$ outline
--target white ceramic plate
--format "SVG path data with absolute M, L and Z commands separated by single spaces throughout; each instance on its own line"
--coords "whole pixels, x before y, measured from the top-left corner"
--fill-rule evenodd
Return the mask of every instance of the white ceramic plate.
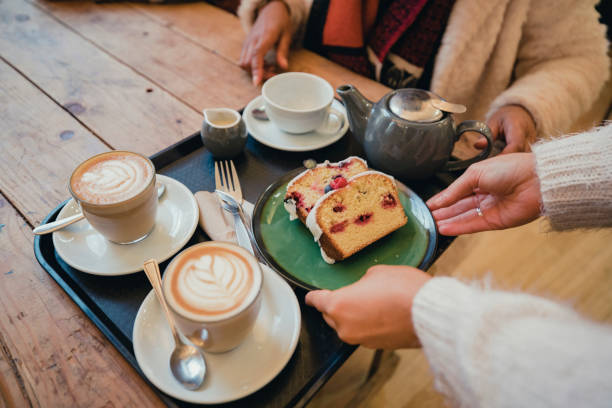
M 273 379 L 288 363 L 298 343 L 301 325 L 301 316 L 298 301 L 293 291 L 283 279 L 269 268 L 262 265 L 264 276 L 261 308 L 253 330 L 241 345 L 235 349 L 225 353 L 205 353 L 207 372 L 204 383 L 199 390 L 191 391 L 183 388 L 173 377 L 169 367 L 169 360 L 174 344 L 170 330 L 154 291 L 150 292 L 142 303 L 135 320 L 133 331 L 133 345 L 136 358 L 141 369 L 148 379 L 164 393 L 181 400 L 193 403 L 212 404 L 228 402 L 244 397 L 260 389 Z
M 188 188 L 178 181 L 169 177 L 157 174 L 157 180 L 165 184 L 166 190 L 160 199 L 155 227 L 148 237 L 137 243 L 125 245 L 114 244 L 107 240 L 92 227 L 86 219 L 80 221 L 53 233 L 53 242 L 56 250 L 61 258 L 72 267 L 81 271 L 88 273 L 107 276 L 122 275 L 141 271 L 144 261 L 151 258 L 156 258 L 158 262 L 162 262 L 178 252 L 188 241 L 196 229 L 199 217 L 199 210 L 194 196 Z M 80 211 L 76 202 L 72 199 L 63 207 L 58 215 L 58 219 L 72 215 Z
M 264 121 L 255 119 L 251 113 L 253 109 L 264 106 L 264 101 L 261 95 L 251 101 L 243 111 L 243 119 L 251 136 L 261 143 L 273 148 L 286 151 L 310 151 L 325 147 L 335 142 L 344 136 L 349 127 L 348 121 L 346 117 L 346 111 L 343 104 L 335 99 L 332 103 L 332 107 L 343 113 L 344 119 L 338 131 L 332 134 L 320 133 L 316 131 L 302 134 L 292 134 L 284 132 L 277 127 L 270 121 Z

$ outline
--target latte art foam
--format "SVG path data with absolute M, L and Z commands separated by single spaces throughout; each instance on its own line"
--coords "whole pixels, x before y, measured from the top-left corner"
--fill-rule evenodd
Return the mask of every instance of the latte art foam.
M 252 266 L 245 258 L 238 253 L 224 248 L 216 247 L 202 247 L 192 253 L 180 258 L 171 275 L 169 283 L 170 298 L 175 307 L 199 316 L 214 316 L 226 314 L 236 310 L 243 304 L 254 286 Z
M 147 160 L 137 155 L 124 152 L 118 152 L 115 154 L 105 155 L 99 160 L 94 159 L 78 170 L 72 180 L 72 188 L 75 194 L 83 200 L 95 204 L 110 204 L 123 201 L 136 195 L 146 187 L 153 175 L 152 169 Z

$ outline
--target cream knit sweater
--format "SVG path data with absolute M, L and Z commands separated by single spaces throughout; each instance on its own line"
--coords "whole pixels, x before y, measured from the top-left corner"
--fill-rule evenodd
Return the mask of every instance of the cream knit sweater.
M 448 277 L 432 278 L 415 296 L 412 312 L 415 328 L 433 372 L 437 389 L 447 396 L 452 405 L 463 407 L 612 407 L 612 327 L 589 322 L 569 308 L 535 296 L 475 288 Z M 533 146 L 543 199 L 543 212 L 549 219 L 553 228 L 560 230 L 581 227 L 612 226 L 612 124 L 583 134 L 541 143 Z

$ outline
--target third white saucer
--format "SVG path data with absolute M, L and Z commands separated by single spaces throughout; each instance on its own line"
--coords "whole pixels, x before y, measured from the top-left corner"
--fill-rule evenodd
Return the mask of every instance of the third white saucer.
M 310 151 L 325 147 L 335 142 L 344 136 L 349 127 L 348 121 L 346 117 L 346 110 L 341 102 L 334 99 L 331 106 L 344 114 L 344 118 L 343 122 L 338 131 L 332 134 L 322 133 L 315 131 L 302 134 L 292 134 L 282 131 L 270 121 L 264 121 L 253 118 L 252 110 L 264 106 L 264 101 L 261 95 L 251 101 L 244 110 L 242 116 L 248 131 L 251 136 L 258 141 L 263 144 L 276 149 L 287 151 Z

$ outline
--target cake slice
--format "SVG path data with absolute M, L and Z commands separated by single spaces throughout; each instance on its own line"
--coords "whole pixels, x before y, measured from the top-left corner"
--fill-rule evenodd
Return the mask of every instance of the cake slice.
M 325 261 L 329 263 L 345 259 L 374 242 L 406 224 L 407 220 L 403 207 L 400 201 L 395 181 L 392 177 L 378 171 L 366 171 L 358 174 L 347 180 L 346 185 L 331 191 L 319 198 L 307 217 L 306 224 L 321 248 L 321 253 Z
M 284 207 L 289 212 L 291 221 L 298 218 L 305 223 L 306 218 L 318 199 L 333 188 L 337 188 L 349 178 L 368 169 L 366 161 L 358 157 L 352 156 L 346 159 L 336 163 L 331 163 L 327 161 L 301 173 L 289 182 L 284 201 Z

